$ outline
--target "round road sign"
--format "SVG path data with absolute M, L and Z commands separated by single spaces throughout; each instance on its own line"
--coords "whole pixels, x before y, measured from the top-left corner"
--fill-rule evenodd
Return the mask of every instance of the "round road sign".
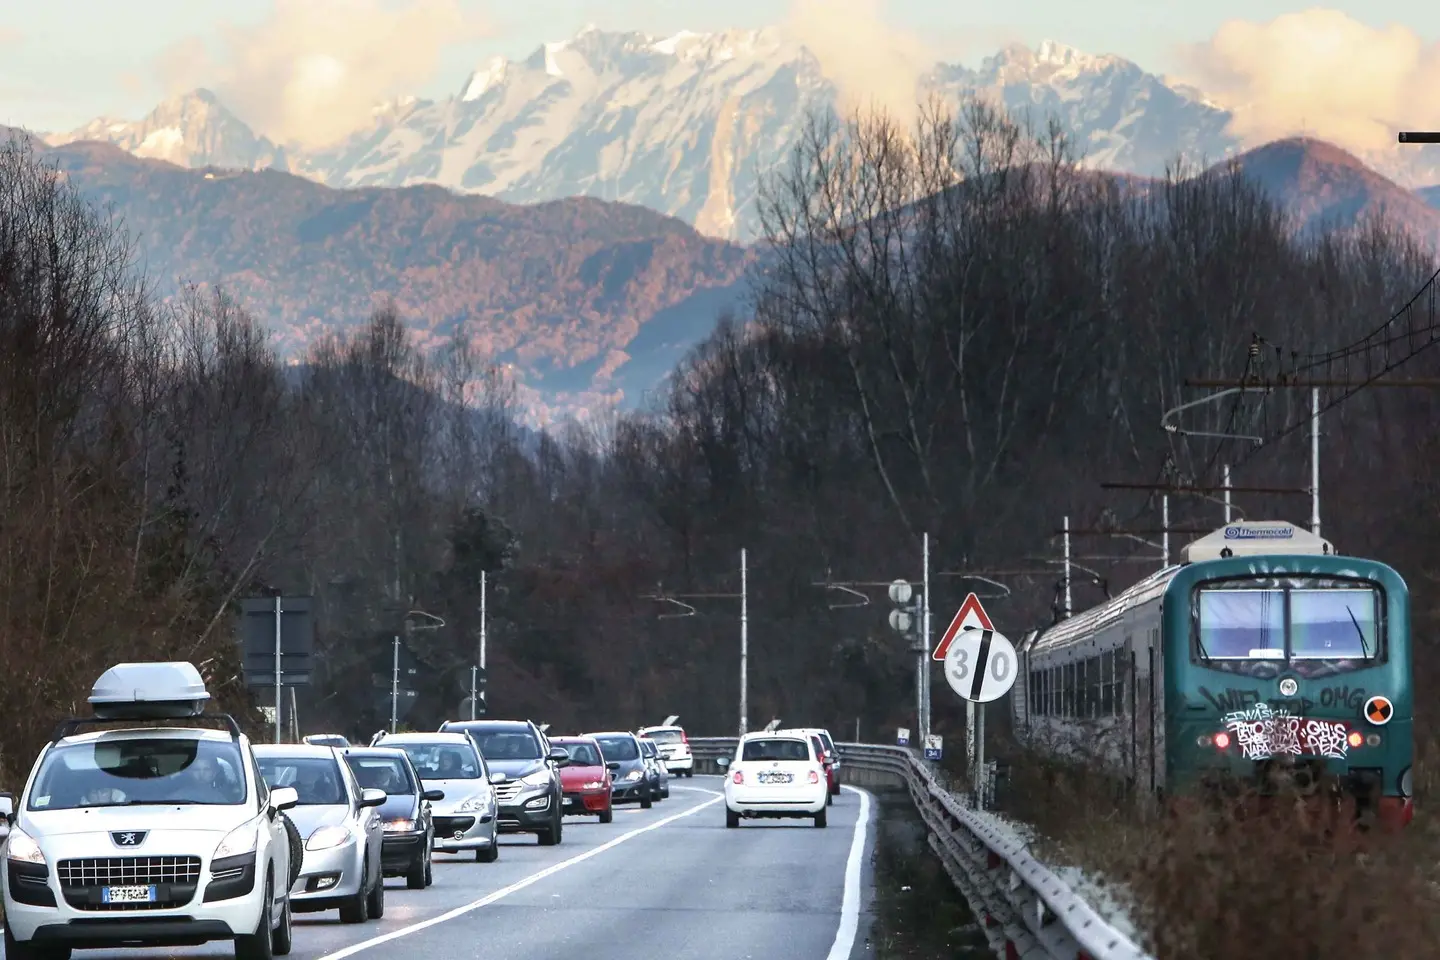
M 901 605 L 908 603 L 913 595 L 913 590 L 910 583 L 902 579 L 897 579 L 890 584 L 888 591 L 889 598 L 893 603 Z
M 996 631 L 968 627 L 955 636 L 945 656 L 945 677 L 950 686 L 964 699 L 977 702 L 988 702 L 998 699 L 1008 692 L 1015 682 L 1019 667 L 1016 651 L 1009 640 Z

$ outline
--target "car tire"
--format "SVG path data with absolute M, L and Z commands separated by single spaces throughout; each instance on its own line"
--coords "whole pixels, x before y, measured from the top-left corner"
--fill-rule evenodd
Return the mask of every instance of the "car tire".
M 686 770 L 683 774 L 688 778 L 693 778 L 694 774 L 693 767 Z
M 274 953 L 273 906 L 273 878 L 267 875 L 264 887 L 260 915 L 255 933 L 238 935 L 234 942 L 234 954 L 237 960 L 272 960 Z M 7 946 L 7 960 L 11 957 Z
M 498 834 L 487 847 L 481 848 L 476 851 L 476 861 L 483 863 L 493 863 L 497 861 L 499 855 Z
M 552 846 L 557 845 L 561 842 L 562 830 L 561 818 L 557 815 L 554 819 L 551 826 L 537 833 L 537 839 L 540 846 Z
M 3 939 L 5 960 L 70 960 L 72 950 L 68 947 L 39 944 L 33 941 L 19 941 L 14 938 L 10 928 L 6 924 Z
M 603 824 L 608 824 L 613 822 L 613 809 L 607 809 L 599 813 L 599 822 Z
M 427 856 L 425 864 L 425 884 L 427 888 L 433 884 L 433 864 L 429 857 Z
M 827 792 L 827 796 L 826 805 L 828 806 L 833 805 L 834 799 L 834 795 Z
M 823 809 L 814 815 L 814 826 L 817 828 L 825 828 L 827 825 L 827 811 Z
M 428 858 L 422 850 L 411 865 L 405 876 L 407 888 L 412 890 L 423 889 L 428 885 L 427 871 L 428 863 Z
M 287 894 L 282 910 L 281 922 L 275 929 L 272 941 L 272 952 L 274 956 L 288 956 L 293 948 L 293 915 L 290 900 Z
M 288 838 L 289 852 L 289 877 L 286 889 L 291 890 L 302 872 L 304 855 L 304 842 L 298 829 L 289 816 L 283 810 L 280 814 L 283 821 Z
M 376 876 L 376 881 L 369 894 L 367 901 L 367 908 L 369 919 L 376 920 L 383 918 L 385 910 L 385 889 L 383 873 Z
M 641 809 L 651 809 L 653 805 L 653 801 L 650 797 L 646 796 L 639 801 Z
M 339 919 L 346 924 L 357 924 L 365 922 L 368 918 L 368 905 L 369 891 L 363 883 L 359 892 L 350 897 L 339 906 Z M 367 880 L 368 878 L 368 865 L 367 867 Z
M 727 806 L 726 815 L 726 827 L 731 829 L 740 827 L 740 814 Z

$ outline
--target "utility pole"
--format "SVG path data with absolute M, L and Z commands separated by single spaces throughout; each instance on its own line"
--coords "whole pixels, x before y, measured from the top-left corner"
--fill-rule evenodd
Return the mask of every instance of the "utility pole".
M 1163 569 L 1169 566 L 1170 549 L 1169 510 L 1169 495 L 1165 493 L 1162 497 L 1162 562 L 1161 567 Z
M 931 632 L 930 575 L 930 543 L 927 531 L 923 534 L 922 549 L 922 590 L 921 594 L 922 612 L 920 662 L 923 695 L 920 729 L 923 744 L 931 732 L 931 683 L 932 675 L 930 654 Z M 972 723 L 974 716 L 974 705 L 968 701 L 967 724 Z
M 1311 532 L 1319 537 L 1320 532 L 1320 414 L 1319 387 L 1311 387 L 1311 483 L 1312 501 Z
M 1071 582 L 1071 563 L 1072 559 L 1070 531 L 1070 517 L 1066 515 L 1063 520 L 1063 548 L 1064 570 L 1064 616 L 1067 620 L 1072 616 L 1073 606 L 1073 600 Z
M 390 721 L 390 732 L 395 734 L 398 723 L 399 666 L 400 635 L 395 635 L 393 640 L 392 655 L 392 686 L 391 695 L 392 705 Z
M 277 745 L 282 742 L 281 726 L 281 711 L 283 700 L 282 669 L 282 599 L 278 592 L 274 599 L 275 624 L 274 649 L 275 664 L 274 669 L 275 699 L 275 718 L 274 741 Z
M 657 619 L 688 617 L 697 615 L 696 607 L 684 601 L 692 599 L 739 599 L 741 604 L 740 617 L 740 650 L 739 735 L 744 736 L 748 730 L 748 549 L 740 548 L 740 593 L 706 593 L 672 594 L 666 593 L 662 585 L 657 585 L 656 593 L 642 596 L 642 598 L 683 608 L 680 613 L 658 614 Z
M 1227 462 L 1223 467 L 1224 514 L 1224 522 L 1227 526 L 1231 523 L 1232 517 L 1231 482 L 1230 466 Z

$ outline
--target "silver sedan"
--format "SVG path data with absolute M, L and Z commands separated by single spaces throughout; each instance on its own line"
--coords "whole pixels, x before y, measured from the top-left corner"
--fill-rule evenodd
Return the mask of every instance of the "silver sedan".
M 382 863 L 383 824 L 377 810 L 387 799 L 383 790 L 362 789 L 333 747 L 314 745 L 255 745 L 254 752 L 263 776 L 271 787 L 294 787 L 300 800 L 288 813 L 304 842 L 304 853 L 300 873 L 290 891 L 292 910 L 298 913 L 338 909 L 343 923 L 358 923 L 384 916 L 384 891 Z

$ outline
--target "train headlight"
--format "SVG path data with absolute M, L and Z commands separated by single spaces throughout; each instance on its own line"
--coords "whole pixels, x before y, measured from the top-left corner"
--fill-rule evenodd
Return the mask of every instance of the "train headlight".
M 1230 735 L 1226 732 L 1222 731 L 1214 735 L 1213 740 L 1215 746 L 1220 750 L 1224 750 L 1229 747 L 1231 740 Z
M 1404 797 L 1410 797 L 1412 794 L 1412 771 L 1410 767 L 1406 767 L 1399 777 L 1398 786 L 1400 794 Z
M 1347 741 L 1350 748 L 1357 749 L 1363 745 L 1365 740 L 1364 735 L 1357 731 L 1353 731 L 1348 734 Z

